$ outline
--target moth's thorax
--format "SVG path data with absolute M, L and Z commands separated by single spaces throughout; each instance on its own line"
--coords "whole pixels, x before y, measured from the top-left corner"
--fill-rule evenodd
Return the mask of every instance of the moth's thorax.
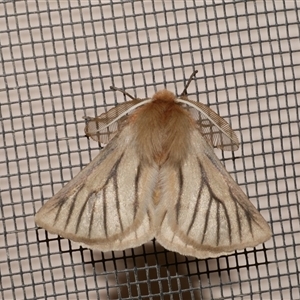
M 161 165 L 167 161 L 174 164 L 181 162 L 184 158 L 187 150 L 186 148 L 189 143 L 191 127 L 193 126 L 194 122 L 187 111 L 177 102 L 174 94 L 166 90 L 163 90 L 158 92 L 153 96 L 152 101 L 137 109 L 130 119 L 136 133 L 136 141 L 137 149 L 142 161 L 149 163 L 154 161 L 159 165 Z

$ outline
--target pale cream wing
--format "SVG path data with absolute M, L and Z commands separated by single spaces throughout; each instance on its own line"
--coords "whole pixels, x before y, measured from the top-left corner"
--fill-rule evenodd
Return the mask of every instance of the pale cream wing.
M 206 105 L 200 102 L 192 101 L 186 98 L 180 98 L 176 101 L 186 104 L 186 108 L 196 122 L 198 126 L 198 130 L 208 143 L 214 147 L 227 151 L 236 151 L 239 147 L 239 141 L 235 133 L 227 122 L 220 116 Z
M 135 149 L 131 126 L 128 125 L 98 154 L 90 164 L 86 167 L 39 210 L 35 217 L 36 223 L 48 231 L 79 243 L 86 247 L 103 251 L 120 250 L 141 245 L 154 237 L 152 209 L 148 204 L 151 203 L 153 191 L 156 184 L 158 171 L 157 167 L 142 167 Z
M 139 99 L 134 100 L 130 101 L 119 104 L 115 107 L 104 113 L 94 118 L 90 117 L 84 117 L 87 123 L 84 130 L 86 135 L 87 136 L 98 142 L 106 144 L 122 129 L 124 121 L 127 119 L 127 115 L 125 115 L 118 120 L 116 119 L 134 106 L 143 101 Z M 106 127 L 109 123 L 110 125 Z M 116 120 L 115 122 L 112 121 Z
M 199 258 L 216 257 L 228 254 L 236 250 L 253 247 L 268 240 L 271 236 L 270 228 L 266 222 L 237 184 L 228 173 L 211 148 L 197 130 L 193 130 L 190 149 L 184 163 L 178 166 L 165 166 L 160 170 L 161 194 L 158 209 L 163 212 L 159 217 L 156 236 L 157 241 L 167 249 L 186 255 L 194 256 Z

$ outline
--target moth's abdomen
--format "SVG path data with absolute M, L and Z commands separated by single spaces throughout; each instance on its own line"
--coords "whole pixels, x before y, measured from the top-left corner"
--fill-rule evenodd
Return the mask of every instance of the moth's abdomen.
M 155 94 L 151 102 L 140 108 L 136 112 L 131 118 L 130 121 L 136 133 L 136 146 L 142 162 L 150 164 L 154 162 L 158 165 L 162 165 L 166 162 L 173 164 L 181 163 L 187 152 L 187 148 L 189 144 L 191 128 L 194 126 L 194 122 L 187 111 L 181 107 L 181 105 L 175 102 L 175 95 L 168 91 L 164 90 Z

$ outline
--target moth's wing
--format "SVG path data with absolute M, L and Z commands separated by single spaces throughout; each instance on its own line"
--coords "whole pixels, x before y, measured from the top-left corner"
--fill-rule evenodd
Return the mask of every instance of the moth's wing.
M 98 154 L 90 164 L 86 167 L 39 210 L 35 217 L 36 223 L 51 233 L 56 234 L 74 241 L 86 247 L 103 251 L 120 250 L 140 245 L 154 238 L 154 231 L 152 223 L 152 209 L 149 205 L 157 179 L 158 169 L 154 166 L 142 167 L 135 149 L 131 125 L 128 125 Z
M 112 122 L 120 116 L 120 115 L 124 113 L 137 104 L 144 100 L 136 99 L 131 101 L 130 101 L 119 104 L 115 107 L 104 113 L 94 118 L 90 117 L 84 117 L 86 121 L 86 125 L 84 129 L 86 136 L 90 137 L 94 140 L 101 143 L 106 144 L 122 129 L 123 125 L 127 118 L 127 115 L 125 115 L 119 119 L 114 122 Z M 111 124 L 107 127 L 104 127 L 109 124 Z
M 227 172 L 222 164 L 218 159 L 211 148 L 197 130 L 192 132 L 190 150 L 187 154 L 186 159 L 182 165 L 174 166 L 165 165 L 160 171 L 159 179 L 161 183 L 161 195 L 158 208 L 161 213 L 156 221 L 158 223 L 156 237 L 157 241 L 166 248 L 187 255 L 194 256 L 199 258 L 218 257 L 246 247 L 253 247 L 268 240 L 271 236 L 270 228 L 266 222 L 237 184 Z
M 197 102 L 186 99 L 184 99 L 185 104 L 187 104 L 186 108 L 190 113 L 195 120 L 198 126 L 198 129 L 207 142 L 214 147 L 229 151 L 236 151 L 239 147 L 239 141 L 235 133 L 227 122 L 220 116 L 207 106 L 201 102 Z

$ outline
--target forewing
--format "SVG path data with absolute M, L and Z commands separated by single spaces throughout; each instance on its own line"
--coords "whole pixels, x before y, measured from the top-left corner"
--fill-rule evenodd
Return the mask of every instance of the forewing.
M 160 172 L 161 189 L 160 210 L 164 210 L 160 220 L 156 237 L 159 243 L 169 250 L 176 251 L 184 255 L 191 255 L 199 258 L 216 257 L 230 253 L 236 250 L 252 247 L 264 242 L 270 238 L 271 234 L 269 226 L 244 193 L 227 172 L 212 150 L 200 134 L 195 130 L 192 134 L 192 143 L 184 164 L 176 166 L 164 166 Z
M 48 231 L 79 243 L 86 247 L 103 251 L 120 250 L 138 246 L 152 239 L 154 235 L 152 223 L 152 211 L 148 204 L 151 202 L 153 192 L 157 177 L 157 167 L 142 167 L 135 149 L 131 126 L 128 125 L 96 156 L 94 160 L 40 209 L 35 218 L 36 223 Z
M 96 141 L 101 143 L 106 144 L 122 129 L 123 125 L 127 118 L 126 115 L 114 122 L 113 121 L 119 117 L 122 114 L 138 103 L 143 100 L 136 99 L 131 101 L 130 101 L 119 104 L 115 107 L 111 109 L 107 112 L 101 114 L 101 115 L 94 118 L 90 117 L 84 117 L 87 122 L 84 130 L 86 135 Z M 112 121 L 113 123 L 107 127 L 106 126 L 111 123 Z
M 202 103 L 184 99 L 184 100 L 190 104 L 186 107 L 192 116 L 196 120 L 198 127 L 198 129 L 207 142 L 214 147 L 219 148 L 223 150 L 234 151 L 239 148 L 239 141 L 235 133 L 231 128 L 229 124 L 221 117 L 207 106 Z

